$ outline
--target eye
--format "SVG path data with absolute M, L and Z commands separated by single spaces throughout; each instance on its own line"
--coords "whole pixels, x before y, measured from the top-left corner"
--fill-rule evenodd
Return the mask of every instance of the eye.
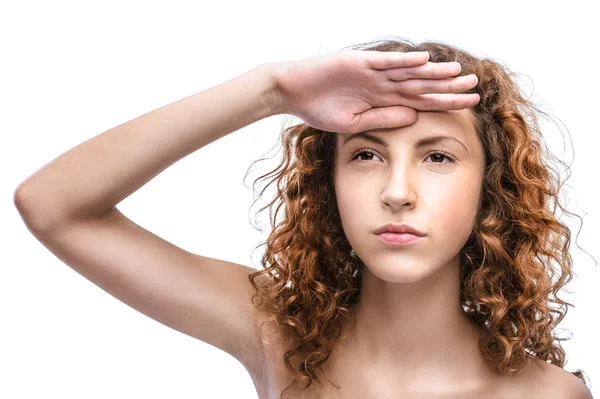
M 358 151 L 354 153 L 351 157 L 351 161 L 353 161 L 360 157 L 361 155 L 365 154 L 369 154 L 377 156 L 378 155 L 373 152 L 365 149 L 359 149 Z M 359 160 L 359 162 L 366 162 L 366 160 Z
M 436 159 L 440 159 L 447 158 L 449 161 L 449 163 L 454 164 L 456 161 L 450 154 L 445 151 L 441 150 L 433 150 L 435 151 L 429 153 L 426 157 L 430 157 L 434 155 L 438 155 L 439 157 Z M 445 164 L 442 162 L 433 162 L 436 163 L 440 163 Z
M 434 159 L 439 159 L 443 160 L 443 158 L 446 158 L 450 161 L 445 163 L 443 162 L 432 162 L 435 163 L 444 165 L 449 164 L 454 164 L 456 161 L 450 154 L 443 150 L 434 150 L 427 154 L 427 159 L 435 155 L 438 157 Z M 368 160 L 357 159 L 364 154 L 374 155 L 380 157 L 373 151 L 365 148 L 361 148 L 352 155 L 350 160 L 352 161 L 356 160 L 362 163 L 370 161 Z

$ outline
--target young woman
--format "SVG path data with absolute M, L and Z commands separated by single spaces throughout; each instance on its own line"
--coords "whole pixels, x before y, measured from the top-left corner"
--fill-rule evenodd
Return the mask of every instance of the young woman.
M 436 42 L 414 44 L 398 40 L 386 40 L 307 59 L 261 65 L 220 85 L 152 111 L 93 138 L 66 152 L 28 178 L 15 192 L 15 203 L 29 229 L 47 248 L 76 271 L 122 301 L 162 323 L 219 348 L 236 358 L 249 370 L 260 398 L 309 397 L 338 398 L 591 398 L 581 372 L 564 371 L 565 352 L 551 332 L 565 315 L 550 308 L 550 303 L 567 304 L 553 295 L 571 279 L 571 262 L 568 252 L 570 230 L 553 215 L 548 201 L 558 199 L 558 187 L 545 163 L 534 106 L 523 97 L 507 70 L 493 60 L 477 58 L 459 48 Z M 305 122 L 283 131 L 284 161 L 271 173 L 279 191 L 269 206 L 283 205 L 286 213 L 277 224 L 275 211 L 261 270 L 186 252 L 135 224 L 116 209 L 117 204 L 178 160 L 228 134 L 261 119 L 276 114 L 293 114 Z M 552 264 L 540 261 L 540 254 L 559 263 L 558 281 L 552 280 Z

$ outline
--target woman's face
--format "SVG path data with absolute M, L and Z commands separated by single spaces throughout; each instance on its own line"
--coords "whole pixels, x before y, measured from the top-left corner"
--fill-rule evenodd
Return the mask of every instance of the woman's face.
M 334 174 L 335 194 L 343 228 L 352 248 L 373 274 L 387 282 L 406 283 L 418 281 L 434 273 L 445 265 L 457 260 L 459 253 L 471 234 L 478 209 L 484 168 L 484 154 L 474 126 L 474 116 L 469 109 L 447 111 L 418 111 L 418 119 L 414 124 L 400 128 L 371 130 L 365 133 L 388 144 L 377 143 L 357 134 L 337 134 Z M 409 245 L 393 246 L 384 242 L 373 230 L 388 223 L 407 223 L 424 233 L 424 237 Z M 441 135 L 452 137 L 445 140 L 417 145 L 420 140 Z

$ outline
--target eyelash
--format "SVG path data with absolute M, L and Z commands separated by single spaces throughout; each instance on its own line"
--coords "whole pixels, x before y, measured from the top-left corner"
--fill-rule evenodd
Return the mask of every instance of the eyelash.
M 447 152 L 443 150 L 434 150 L 426 155 L 429 157 L 435 154 L 439 154 L 449 159 L 449 163 L 454 164 L 456 161 L 454 157 L 453 157 Z M 351 157 L 351 161 L 357 160 L 358 157 L 364 153 L 368 153 L 379 156 L 377 153 L 367 148 L 361 148 L 355 152 Z M 447 165 L 448 163 L 433 162 L 442 165 Z M 368 162 L 368 160 L 358 160 L 360 162 Z

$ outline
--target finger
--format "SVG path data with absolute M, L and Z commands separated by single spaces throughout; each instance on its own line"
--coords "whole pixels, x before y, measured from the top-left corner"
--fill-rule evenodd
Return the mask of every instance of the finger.
M 468 75 L 438 80 L 430 79 L 411 79 L 399 82 L 394 82 L 393 86 L 396 91 L 403 93 L 414 95 L 429 93 L 459 93 L 475 87 L 478 81 L 476 75 L 472 74 Z
M 412 67 L 423 64 L 429 60 L 429 54 L 427 51 L 421 52 L 409 52 L 387 51 L 361 51 L 365 55 L 368 68 L 369 67 L 375 69 L 401 68 Z
M 353 131 L 348 133 L 355 133 L 377 129 L 385 129 L 406 126 L 415 123 L 417 119 L 417 113 L 415 109 L 403 106 L 389 106 L 391 107 L 372 108 L 360 114 L 356 114 L 356 120 L 353 126 Z
M 395 81 L 402 81 L 410 79 L 440 79 L 452 77 L 461 72 L 462 68 L 459 62 L 441 62 L 437 63 L 429 62 L 428 63 L 407 68 L 395 68 L 386 70 L 381 72 L 389 79 Z
M 416 96 L 413 98 L 403 98 L 403 104 L 418 110 L 456 110 L 473 107 L 479 102 L 480 98 L 479 94 L 475 93 L 471 93 L 467 94 L 424 94 Z

